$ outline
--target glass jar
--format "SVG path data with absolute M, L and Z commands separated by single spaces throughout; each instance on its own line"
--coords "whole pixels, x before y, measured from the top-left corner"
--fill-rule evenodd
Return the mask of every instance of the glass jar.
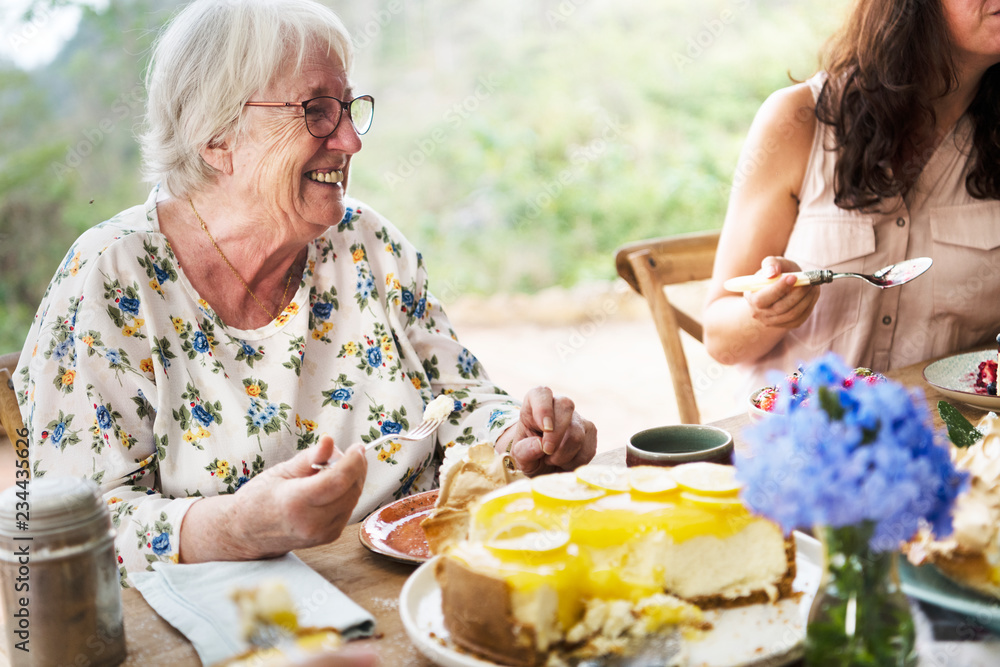
M 824 549 L 824 574 L 809 613 L 806 638 L 806 664 L 812 667 L 908 667 L 916 665 L 915 628 L 908 600 L 900 588 L 896 552 L 874 552 L 869 545 L 874 529 L 874 522 L 836 528 L 822 527 L 815 529 Z
M 0 495 L 0 566 L 6 651 L 13 667 L 33 667 L 86 664 L 92 667 L 110 667 L 122 662 L 126 655 L 121 595 L 114 541 L 115 534 L 107 507 L 94 483 L 85 479 L 43 477 L 10 487 Z

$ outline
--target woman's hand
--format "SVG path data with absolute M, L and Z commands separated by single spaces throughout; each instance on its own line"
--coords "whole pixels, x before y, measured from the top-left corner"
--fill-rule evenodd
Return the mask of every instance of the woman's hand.
M 504 432 L 497 441 L 497 451 L 503 453 L 509 451 L 519 469 L 529 476 L 559 470 L 571 470 L 590 461 L 596 452 L 596 428 L 593 423 L 581 417 L 576 411 L 572 400 L 563 396 L 553 396 L 552 391 L 545 387 L 536 387 L 527 393 L 522 405 L 519 421 Z
M 182 522 L 181 541 L 181 562 L 201 562 L 211 560 L 249 560 L 278 556 L 295 549 L 328 543 L 339 537 L 360 497 L 367 471 L 367 462 L 363 445 L 354 445 L 343 454 L 336 449 L 331 436 L 323 435 L 316 447 L 301 452 L 291 459 L 267 469 L 247 483 L 236 494 L 207 498 L 192 505 Z M 325 470 L 313 470 L 312 464 L 330 460 L 336 464 Z
M 764 326 L 788 329 L 798 328 L 811 313 L 818 299 L 820 291 L 819 286 L 805 286 L 795 287 L 795 277 L 785 276 L 775 283 L 756 292 L 748 292 L 743 295 L 750 307 L 752 318 Z M 782 257 L 769 256 L 762 261 L 761 268 L 756 274 L 767 278 L 802 270 L 797 263 Z

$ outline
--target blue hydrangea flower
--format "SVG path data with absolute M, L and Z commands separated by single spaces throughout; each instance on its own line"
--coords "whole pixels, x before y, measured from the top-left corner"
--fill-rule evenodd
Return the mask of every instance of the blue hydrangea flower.
M 200 353 L 206 353 L 209 349 L 209 344 L 207 336 L 204 332 L 199 330 L 194 333 L 192 343 L 194 350 Z
M 151 546 L 153 553 L 158 556 L 162 556 L 170 551 L 170 546 L 169 535 L 164 532 L 152 539 Z
M 777 413 L 748 428 L 743 434 L 750 449 L 735 452 L 736 477 L 744 483 L 742 498 L 753 510 L 778 522 L 785 530 L 820 525 L 840 527 L 872 520 L 876 525 L 870 546 L 877 551 L 892 551 L 916 532 L 922 519 L 929 523 L 939 538 L 952 534 L 951 509 L 968 476 L 954 469 L 947 448 L 939 444 L 922 392 L 893 383 L 855 383 L 846 388 L 842 384 L 852 371 L 832 352 L 807 366 L 799 382 L 800 397 L 796 398 L 787 386 L 779 394 Z
M 383 420 L 380 430 L 383 435 L 396 434 L 402 432 L 402 426 L 400 423 L 389 420 Z
M 214 417 L 200 404 L 196 404 L 192 410 L 192 417 L 203 426 L 207 427 L 214 421 Z
M 366 349 L 366 359 L 371 367 L 376 368 L 380 366 L 382 362 L 382 354 L 380 348 L 377 346 L 373 346 Z
M 96 409 L 96 415 L 99 427 L 103 430 L 110 428 L 112 423 L 110 414 L 104 405 L 99 405 Z
M 122 297 L 119 302 L 119 309 L 123 312 L 134 316 L 138 314 L 140 303 L 139 299 L 127 297 Z

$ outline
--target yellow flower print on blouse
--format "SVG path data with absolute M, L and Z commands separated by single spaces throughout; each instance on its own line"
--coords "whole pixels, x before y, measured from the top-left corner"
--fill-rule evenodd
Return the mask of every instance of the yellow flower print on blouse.
M 189 430 L 184 433 L 183 440 L 188 443 L 192 443 L 196 440 L 196 436 L 193 432 Z
M 415 388 L 419 390 L 422 386 L 422 384 L 421 380 L 419 376 L 414 376 L 410 378 L 411 383 L 414 387 Z
M 154 373 L 154 367 L 152 358 L 145 358 L 140 361 L 140 370 L 146 373 Z
M 161 285 L 156 279 L 152 279 L 149 281 L 149 285 L 153 290 L 162 295 L 163 294 Z
M 343 347 L 343 354 L 346 356 L 356 356 L 359 349 L 357 345 L 354 341 L 350 341 L 345 343 Z
M 86 335 L 81 338 L 81 339 L 87 347 L 92 347 L 94 342 L 94 338 L 90 335 Z
M 123 336 L 128 337 L 132 337 L 136 333 L 137 329 L 132 326 L 126 326 L 122 328 L 122 332 Z
M 229 473 L 230 467 L 228 461 L 224 460 L 219 460 L 217 464 L 216 471 L 216 475 L 221 478 L 225 478 Z
M 378 460 L 384 462 L 388 460 L 390 456 L 389 450 L 385 448 L 381 449 L 377 455 Z
M 355 264 L 365 259 L 365 251 L 363 247 L 357 247 L 352 253 L 352 259 Z
M 185 329 L 185 324 L 183 319 L 179 317 L 172 317 L 171 320 L 173 324 L 176 333 L 180 334 L 184 333 Z
M 65 387 L 72 386 L 75 380 L 76 375 L 76 371 L 71 369 L 66 371 L 61 378 L 61 384 Z
M 305 419 L 301 421 L 303 426 L 306 432 L 313 432 L 317 427 L 316 422 L 309 420 Z
M 261 393 L 261 387 L 257 384 L 250 384 L 245 387 L 246 394 L 252 397 L 259 397 Z
M 115 496 L 113 496 L 107 500 L 107 505 L 112 505 L 123 501 L 123 499 L 119 497 Z

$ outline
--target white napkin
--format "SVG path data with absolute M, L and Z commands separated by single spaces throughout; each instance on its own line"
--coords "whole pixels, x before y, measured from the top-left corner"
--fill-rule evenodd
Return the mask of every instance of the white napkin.
M 189 564 L 153 563 L 154 572 L 133 573 L 131 578 L 150 606 L 191 641 L 204 665 L 211 665 L 246 651 L 251 647 L 240 635 L 240 626 L 236 606 L 228 594 L 235 588 L 254 588 L 263 579 L 282 579 L 295 603 L 300 625 L 310 627 L 333 627 L 347 639 L 370 636 L 375 631 L 375 620 L 370 614 L 294 555 L 288 554 L 280 558 L 266 560 Z

